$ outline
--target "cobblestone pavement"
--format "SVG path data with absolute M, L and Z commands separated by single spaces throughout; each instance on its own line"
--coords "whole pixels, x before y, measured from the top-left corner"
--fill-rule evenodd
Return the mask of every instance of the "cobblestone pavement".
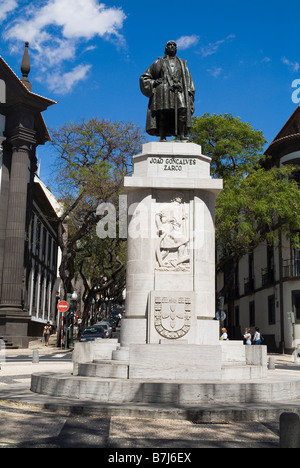
M 156 419 L 137 417 L 123 417 L 119 414 L 107 416 L 91 412 L 86 414 L 70 412 L 67 405 L 61 404 L 54 412 L 35 404 L 36 396 L 29 391 L 32 372 L 72 372 L 72 362 L 61 361 L 62 353 L 60 349 L 52 348 L 39 348 L 40 354 L 56 356 L 51 362 L 41 362 L 37 365 L 30 362 L 2 362 L 0 374 L 0 448 L 103 448 L 116 455 L 116 449 L 136 450 L 144 448 L 169 450 L 208 448 L 279 448 L 279 421 L 269 422 L 256 421 L 236 422 L 225 422 L 221 424 L 196 424 L 190 421 L 175 419 Z M 276 360 L 276 366 L 285 367 L 287 372 L 300 372 L 300 365 L 292 362 L 290 356 L 279 356 Z M 21 354 L 29 356 L 32 350 L 11 350 L 6 354 L 11 356 Z
M 221 448 L 278 448 L 279 442 L 278 423 L 259 423 L 197 424 L 187 421 L 128 418 L 116 417 L 103 418 L 96 415 L 87 416 L 70 414 L 62 412 L 55 413 L 24 405 L 1 402 L 0 407 L 0 448 L 85 448 L 132 449 L 139 448 L 172 449 Z

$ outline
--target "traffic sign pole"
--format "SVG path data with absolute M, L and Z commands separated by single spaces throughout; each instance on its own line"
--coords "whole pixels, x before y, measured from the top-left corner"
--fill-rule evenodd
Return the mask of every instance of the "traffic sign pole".
M 64 319 L 64 313 L 68 311 L 69 307 L 69 306 L 68 302 L 64 301 L 60 301 L 57 305 L 57 307 L 58 311 L 62 313 L 61 326 L 61 348 L 62 350 L 63 337 Z
M 62 312 L 61 328 L 61 349 L 62 351 L 63 336 L 63 327 L 64 323 L 63 314 Z

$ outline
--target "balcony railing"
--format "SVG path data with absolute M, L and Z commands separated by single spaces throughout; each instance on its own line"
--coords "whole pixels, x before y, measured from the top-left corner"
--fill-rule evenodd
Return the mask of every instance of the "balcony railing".
M 295 277 L 300 277 L 300 259 L 289 259 L 283 261 L 283 276 L 284 278 Z

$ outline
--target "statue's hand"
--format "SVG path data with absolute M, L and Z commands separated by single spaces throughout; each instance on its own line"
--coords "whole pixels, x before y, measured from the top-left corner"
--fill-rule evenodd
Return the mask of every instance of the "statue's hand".
M 182 93 L 183 91 L 182 87 L 180 83 L 175 83 L 172 87 L 171 89 L 173 92 Z
M 155 88 L 162 84 L 162 79 L 160 78 L 156 80 L 154 80 L 153 88 L 154 87 Z

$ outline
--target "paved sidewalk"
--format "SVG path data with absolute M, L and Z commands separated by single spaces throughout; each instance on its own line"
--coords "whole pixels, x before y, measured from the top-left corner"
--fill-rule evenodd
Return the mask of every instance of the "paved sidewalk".
M 279 412 L 285 410 L 300 411 L 300 400 L 295 402 L 280 402 L 273 405 L 241 405 L 229 406 L 225 404 L 213 409 L 219 411 L 224 417 L 222 423 L 199 424 L 195 423 L 194 413 L 178 408 L 168 408 L 163 405 L 105 405 L 72 400 L 72 395 L 67 399 L 35 394 L 30 391 L 31 374 L 37 372 L 60 372 L 70 374 L 72 370 L 72 362 L 61 362 L 62 356 L 69 352 L 53 346 L 45 347 L 38 343 L 29 350 L 8 350 L 5 356 L 32 356 L 34 349 L 39 349 L 39 356 L 52 354 L 56 357 L 54 362 L 40 361 L 37 365 L 30 362 L 2 362 L 0 373 L 0 447 L 76 447 L 129 448 L 249 448 L 277 448 L 279 444 Z M 276 367 L 285 367 L 281 370 L 269 371 L 276 375 L 300 377 L 300 365 L 294 363 L 291 356 L 274 355 Z M 241 420 L 233 422 L 227 416 L 237 411 L 243 416 Z M 270 413 L 270 406 L 274 407 L 274 415 L 271 419 L 265 416 Z M 209 413 L 212 408 L 204 405 L 202 409 Z M 257 419 L 251 420 L 253 413 L 257 414 Z
M 56 413 L 38 409 L 30 406 L 16 405 L 7 402 L 4 406 L 0 401 L 0 448 L 100 448 L 111 449 L 111 454 L 115 454 L 117 449 L 125 449 L 129 453 L 135 453 L 137 448 L 159 449 L 164 452 L 177 449 L 181 452 L 187 452 L 191 449 L 208 448 L 279 448 L 278 423 L 266 424 L 253 422 L 249 423 L 238 423 L 199 425 L 187 421 L 145 418 L 103 417 L 99 415 L 90 416 L 71 414 L 63 411 Z M 101 463 L 105 460 L 101 457 Z

